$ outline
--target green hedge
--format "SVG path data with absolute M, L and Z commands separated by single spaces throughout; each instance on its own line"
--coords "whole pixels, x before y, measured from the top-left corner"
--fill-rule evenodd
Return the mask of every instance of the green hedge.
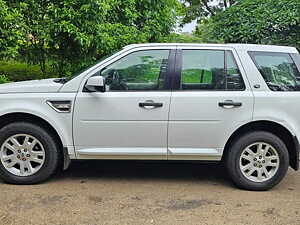
M 31 80 L 48 78 L 52 77 L 56 77 L 49 67 L 47 68 L 47 72 L 44 76 L 38 65 L 30 65 L 25 63 L 13 61 L 0 61 L 0 73 L 1 75 L 5 75 L 10 81 L 18 81 Z

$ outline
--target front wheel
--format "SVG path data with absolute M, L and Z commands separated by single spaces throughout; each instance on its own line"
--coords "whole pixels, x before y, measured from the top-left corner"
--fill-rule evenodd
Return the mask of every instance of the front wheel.
M 234 183 L 240 188 L 250 190 L 268 190 L 280 182 L 286 174 L 289 164 L 289 156 L 287 148 L 280 138 L 271 133 L 263 131 L 255 131 L 244 135 L 237 139 L 226 154 L 225 159 L 225 163 L 230 176 Z
M 54 138 L 44 129 L 34 124 L 22 122 L 16 122 L 3 127 L 0 131 L 0 176 L 6 183 L 21 184 L 32 184 L 42 182 L 52 175 L 58 167 L 59 157 L 60 155 Z

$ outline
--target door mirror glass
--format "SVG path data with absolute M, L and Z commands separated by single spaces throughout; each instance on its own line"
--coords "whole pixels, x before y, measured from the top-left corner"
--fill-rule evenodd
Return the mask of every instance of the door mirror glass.
M 100 76 L 94 76 L 90 77 L 87 81 L 87 82 L 85 86 L 86 90 L 90 92 L 105 92 L 104 77 Z

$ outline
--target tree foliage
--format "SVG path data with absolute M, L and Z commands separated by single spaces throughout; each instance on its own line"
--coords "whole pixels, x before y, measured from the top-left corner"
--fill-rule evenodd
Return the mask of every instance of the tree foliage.
M 161 38 L 159 41 L 159 42 L 170 43 L 200 43 L 204 41 L 202 39 L 198 37 L 193 35 L 185 34 L 171 33 L 171 34 Z
M 185 9 L 184 15 L 182 23 L 185 24 L 190 22 L 194 20 L 198 20 L 198 22 L 208 18 L 209 17 L 214 16 L 219 12 L 223 12 L 221 11 L 225 10 L 231 6 L 237 1 L 235 0 L 183 0 L 182 3 Z
M 248 43 L 269 44 L 288 45 L 298 47 L 300 47 L 300 0 L 279 0 L 275 1 L 271 0 L 245 0 L 239 2 L 226 10 L 208 19 L 205 24 L 200 24 L 196 32 L 197 35 L 201 37 L 206 36 L 207 39 L 216 39 L 220 41 L 236 43 Z
M 16 9 L 10 8 L 7 5 L 5 1 L 1 0 L 0 1 L 0 57 L 15 57 L 17 54 L 18 50 L 20 46 L 25 40 L 26 39 L 23 32 L 22 31 L 22 17 Z
M 119 49 L 128 44 L 150 42 L 233 42 L 290 45 L 300 47 L 300 0 L 294 0 L 169 0 L 39 0 L 0 0 L 0 59 L 14 58 L 33 64 L 38 64 L 45 76 L 49 76 L 49 64 L 52 70 L 62 76 L 68 75 L 98 59 Z M 172 32 L 176 27 L 179 15 L 183 15 L 182 22 L 187 23 L 193 20 L 198 19 L 198 25 L 194 36 L 176 34 Z
M 155 0 L 66 0 L 62 1 L 58 0 L 27 0 L 21 1 L 12 0 L 5 1 L 10 8 L 14 8 L 23 16 L 24 30 L 29 39 L 22 47 L 20 51 L 21 56 L 31 63 L 39 64 L 44 72 L 47 62 L 54 66 L 59 73 L 63 75 L 67 72 L 72 72 L 101 57 L 123 47 L 125 45 L 133 43 L 152 42 L 159 40 L 160 37 L 167 35 L 172 31 L 176 24 L 176 8 L 179 4 L 177 0 L 167 0 L 163 1 Z

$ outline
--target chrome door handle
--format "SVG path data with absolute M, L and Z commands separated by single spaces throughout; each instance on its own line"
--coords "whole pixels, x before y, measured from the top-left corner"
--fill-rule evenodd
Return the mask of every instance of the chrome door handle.
M 139 107 L 145 108 L 148 109 L 156 108 L 164 106 L 163 105 L 163 103 L 153 102 L 155 101 L 150 100 L 149 101 L 141 102 L 139 103 Z
M 219 102 L 218 104 L 220 107 L 227 108 L 241 107 L 242 105 L 242 103 L 240 102 L 235 102 L 231 100 L 226 100 L 223 102 Z

